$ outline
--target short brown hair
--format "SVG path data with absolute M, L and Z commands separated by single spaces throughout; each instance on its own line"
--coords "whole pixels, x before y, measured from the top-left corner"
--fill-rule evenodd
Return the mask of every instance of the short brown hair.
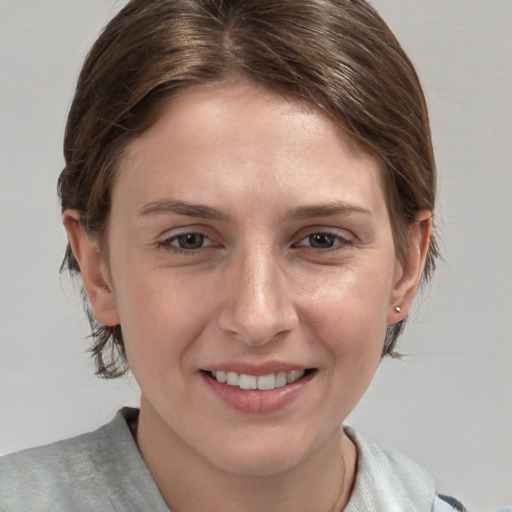
M 151 125 L 161 104 L 180 89 L 239 76 L 275 89 L 284 89 L 312 102 L 329 114 L 334 121 L 377 157 L 381 164 L 397 254 L 400 259 L 407 254 L 408 228 L 420 210 L 434 210 L 436 188 L 435 165 L 425 99 L 414 67 L 383 20 L 365 0 L 131 0 L 107 26 L 92 48 L 82 69 L 69 115 L 64 142 L 65 166 L 58 183 L 62 209 L 78 210 L 81 223 L 90 236 L 102 243 L 109 215 L 112 189 L 120 156 L 129 143 Z M 94 319 L 83 294 L 94 337 L 92 351 L 96 359 L 97 375 L 114 378 L 126 370 L 121 326 L 103 326 Z M 397 338 L 404 326 L 404 321 L 389 326 L 382 355 L 393 355 Z M 432 235 L 422 281 L 430 277 L 437 252 L 435 239 Z M 68 244 L 62 267 L 78 274 L 79 267 Z

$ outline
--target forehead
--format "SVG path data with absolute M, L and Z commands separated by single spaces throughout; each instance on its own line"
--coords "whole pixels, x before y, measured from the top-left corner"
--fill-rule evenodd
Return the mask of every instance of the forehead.
M 293 96 L 245 82 L 216 84 L 184 90 L 164 104 L 155 123 L 128 147 L 120 162 L 120 175 L 112 198 L 128 192 L 134 201 L 156 199 L 163 195 L 179 195 L 187 201 L 194 201 L 203 195 L 214 201 L 226 201 L 237 194 L 253 201 L 262 200 L 271 195 L 277 200 L 280 196 L 299 203 L 321 200 L 327 202 L 361 200 L 365 194 L 371 201 L 382 195 L 381 172 L 375 159 L 332 121 L 330 117 L 313 104 Z
M 143 141 L 150 138 L 164 137 L 171 134 L 168 130 L 171 122 L 178 123 L 176 136 L 181 134 L 185 137 L 192 134 L 189 143 L 195 138 L 200 145 L 198 129 L 215 131 L 219 137 L 230 128 L 236 128 L 228 135 L 233 136 L 233 132 L 241 129 L 240 134 L 244 134 L 248 128 L 269 127 L 274 131 L 265 130 L 270 139 L 279 131 L 285 137 L 289 129 L 295 130 L 299 127 L 306 129 L 328 130 L 345 152 L 349 152 L 358 157 L 370 157 L 371 152 L 365 149 L 362 144 L 344 130 L 324 111 L 315 104 L 284 88 L 271 88 L 264 84 L 258 84 L 242 78 L 233 78 L 228 80 L 182 89 L 164 102 L 153 116 L 151 125 L 138 140 Z

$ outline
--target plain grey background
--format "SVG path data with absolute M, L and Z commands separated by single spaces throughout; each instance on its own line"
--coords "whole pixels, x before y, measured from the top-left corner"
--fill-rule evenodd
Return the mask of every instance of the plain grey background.
M 511 0 L 377 0 L 373 2 L 396 34 L 417 67 L 429 101 L 440 179 L 440 199 L 437 219 L 444 242 L 441 246 L 444 257 L 430 290 L 422 295 L 399 347 L 407 355 L 403 361 L 384 361 L 369 391 L 347 422 L 372 435 L 382 446 L 404 452 L 432 471 L 443 489 L 454 493 L 473 510 L 486 510 L 512 502 L 512 91 L 512 4 Z M 79 68 L 88 49 L 107 20 L 124 4 L 113 0 L 0 0 L 0 454 L 74 435 L 95 428 L 112 417 L 118 406 L 137 403 L 137 387 L 132 378 L 103 382 L 93 376 L 93 366 L 86 353 L 88 328 L 83 318 L 78 290 L 58 270 L 65 243 L 54 186 L 63 164 L 61 153 L 63 129 Z

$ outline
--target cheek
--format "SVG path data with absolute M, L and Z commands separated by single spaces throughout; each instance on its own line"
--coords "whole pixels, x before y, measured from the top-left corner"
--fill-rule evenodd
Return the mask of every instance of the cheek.
M 176 276 L 166 272 L 153 272 L 140 267 L 124 274 L 119 272 L 116 293 L 119 297 L 117 304 L 129 365 L 134 373 L 142 366 L 156 368 L 180 365 L 180 360 L 190 347 L 191 341 L 198 338 L 208 320 L 211 307 L 211 295 L 195 280 L 187 276 Z
M 373 366 L 374 361 L 378 361 L 383 347 L 387 325 L 387 317 L 392 286 L 392 279 L 382 276 L 389 276 L 386 269 L 368 266 L 349 269 L 335 273 L 304 289 L 300 315 L 305 319 L 305 325 L 321 340 L 333 358 L 349 359 L 360 367 L 368 365 Z

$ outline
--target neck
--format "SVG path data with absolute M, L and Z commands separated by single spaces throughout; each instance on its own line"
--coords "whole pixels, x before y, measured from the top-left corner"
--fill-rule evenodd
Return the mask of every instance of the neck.
M 165 502 L 173 512 L 190 512 L 200 510 L 222 510 L 226 512 L 253 512 L 264 510 L 268 512 L 304 512 L 313 510 L 321 512 L 338 512 L 343 510 L 349 499 L 354 480 L 357 452 L 352 442 L 340 428 L 305 459 L 296 465 L 277 474 L 253 475 L 231 473 L 217 467 L 177 437 L 148 403 L 142 399 L 137 435 L 137 439 L 141 453 Z

